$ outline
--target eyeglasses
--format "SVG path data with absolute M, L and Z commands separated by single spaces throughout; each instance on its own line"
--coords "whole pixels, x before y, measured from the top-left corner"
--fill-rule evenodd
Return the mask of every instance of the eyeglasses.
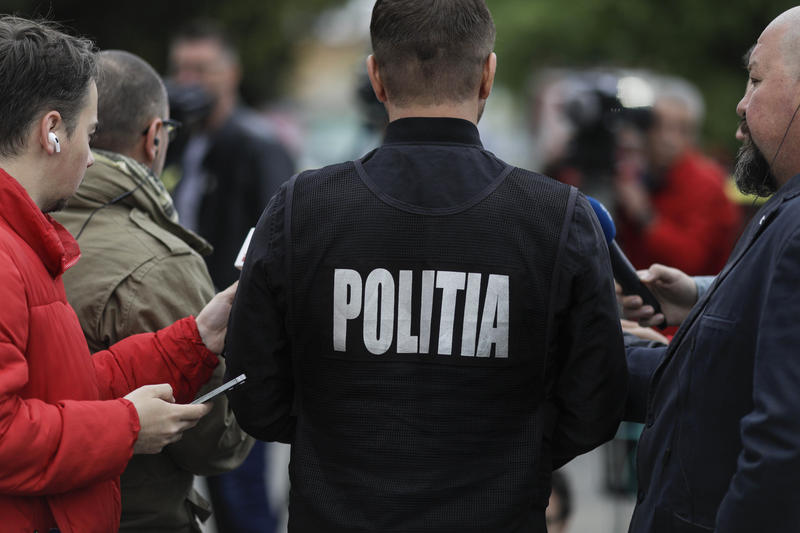
M 179 121 L 171 119 L 162 119 L 162 123 L 166 129 L 169 142 L 174 141 L 178 133 L 182 126 L 182 123 Z M 146 136 L 149 130 L 149 125 L 141 134 Z

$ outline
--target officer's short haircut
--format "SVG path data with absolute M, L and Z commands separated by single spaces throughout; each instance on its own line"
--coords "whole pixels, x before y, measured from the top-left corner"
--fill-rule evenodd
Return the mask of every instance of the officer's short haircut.
M 167 94 L 161 78 L 150 65 L 137 56 L 124 51 L 112 50 L 98 53 L 98 129 L 91 147 L 124 153 L 138 142 L 149 122 L 154 118 L 166 118 L 167 102 Z
M 96 78 L 95 47 L 91 41 L 64 34 L 53 22 L 32 21 L 10 16 L 2 16 L 0 20 L 0 157 L 16 156 L 23 150 L 30 128 L 40 115 L 54 109 L 59 112 L 65 123 L 67 135 L 71 136 L 75 129 L 79 115 L 86 102 L 90 82 Z
M 391 101 L 400 106 L 410 104 L 429 105 L 447 102 L 459 102 L 470 98 L 478 92 L 484 64 L 494 46 L 495 34 L 494 23 L 484 0 L 377 0 L 372 13 L 370 28 L 373 52 L 378 65 L 382 80 Z

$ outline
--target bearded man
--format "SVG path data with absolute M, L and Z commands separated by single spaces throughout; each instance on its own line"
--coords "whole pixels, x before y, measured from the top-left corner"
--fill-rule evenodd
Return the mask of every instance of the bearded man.
M 800 104 L 800 73 L 797 66 L 800 47 L 800 8 L 796 7 L 780 15 L 764 30 L 748 57 L 749 82 L 736 111 L 743 120 L 737 135 L 744 141 L 736 167 L 736 182 L 744 192 L 772 196 L 750 222 L 724 268 L 686 316 L 681 310 L 697 299 L 698 290 L 692 280 L 678 271 L 658 265 L 652 266 L 644 279 L 666 305 L 667 322 L 683 324 L 667 348 L 628 348 L 628 363 L 631 374 L 628 418 L 645 423 L 638 454 L 639 494 L 630 532 L 795 532 L 800 522 L 800 508 L 796 505 L 800 492 L 795 478 L 800 466 L 800 365 L 797 347 L 800 343 L 800 204 L 800 125 L 796 119 Z M 628 297 L 626 317 L 643 319 L 653 310 L 641 308 L 637 316 L 631 312 L 636 297 Z M 664 318 L 659 314 L 643 321 L 648 325 Z

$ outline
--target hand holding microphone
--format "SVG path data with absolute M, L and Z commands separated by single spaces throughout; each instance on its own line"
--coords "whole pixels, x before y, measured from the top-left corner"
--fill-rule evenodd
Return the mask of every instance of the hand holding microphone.
M 644 303 L 638 295 L 625 295 L 620 297 L 623 315 L 627 319 L 637 321 L 640 325 L 651 326 L 666 321 L 668 326 L 679 325 L 688 315 L 698 298 L 698 289 L 694 279 L 678 269 L 658 264 L 653 264 L 647 269 L 638 272 L 640 278 L 661 303 L 661 313 L 657 313 Z
M 598 201 L 591 197 L 587 197 L 599 221 L 608 245 L 609 253 L 614 277 L 622 289 L 623 295 L 627 296 L 635 295 L 641 298 L 643 304 L 653 307 L 653 317 L 660 315 L 662 319 L 658 323 L 651 321 L 663 330 L 667 325 L 666 320 L 661 313 L 661 305 L 650 290 L 643 284 L 633 266 L 615 241 L 616 231 L 612 218 L 604 206 Z

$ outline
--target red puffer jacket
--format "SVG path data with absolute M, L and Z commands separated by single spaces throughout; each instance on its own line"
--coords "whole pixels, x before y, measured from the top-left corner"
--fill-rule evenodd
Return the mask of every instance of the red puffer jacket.
M 738 236 L 740 229 L 740 214 L 737 206 L 726 197 L 724 186 L 725 174 L 718 165 L 698 152 L 690 150 L 678 159 L 668 171 L 659 190 L 652 195 L 651 199 L 655 217 L 652 223 L 643 231 L 623 218 L 618 230 L 618 240 L 634 267 L 644 269 L 657 262 L 678 268 L 691 275 L 715 275 L 722 269 Z
M 18 182 L 0 168 L 0 529 L 4 532 L 45 532 L 56 526 L 64 533 L 117 532 L 120 515 L 119 476 L 130 458 L 139 429 L 138 414 L 130 401 L 120 398 L 141 385 L 166 382 L 172 384 L 176 401 L 189 402 L 198 387 L 208 379 L 218 359 L 203 346 L 193 318 L 184 319 L 156 333 L 135 335 L 91 356 L 77 317 L 67 302 L 60 275 L 80 257 L 77 243 L 63 227 L 40 211 Z

